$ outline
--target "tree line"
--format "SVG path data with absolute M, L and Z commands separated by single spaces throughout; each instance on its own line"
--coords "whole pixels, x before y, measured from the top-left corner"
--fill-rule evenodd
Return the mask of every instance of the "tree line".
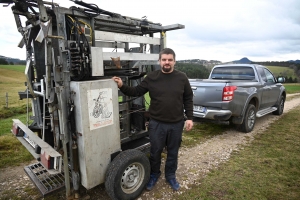
M 197 64 L 189 63 L 178 63 L 177 61 L 175 68 L 177 70 L 185 73 L 186 74 L 188 78 L 193 79 L 195 78 L 200 79 L 205 79 L 209 77 L 210 72 L 205 66 Z
M 1 58 L 0 59 L 0 65 L 16 65 L 14 64 L 21 65 L 26 65 L 26 61 L 21 60 L 17 62 L 9 61 L 5 60 L 7 59 Z
M 6 60 L 2 58 L 0 58 L 0 65 L 14 65 L 14 63 L 13 62 L 9 62 Z
M 295 63 L 286 61 L 264 61 L 262 62 L 252 62 L 252 64 L 256 64 L 268 66 L 276 66 L 289 67 L 290 65 L 295 64 L 300 66 L 300 64 Z

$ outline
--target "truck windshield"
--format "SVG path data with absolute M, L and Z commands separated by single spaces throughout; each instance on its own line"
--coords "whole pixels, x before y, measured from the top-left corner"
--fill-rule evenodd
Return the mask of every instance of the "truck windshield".
M 255 80 L 255 76 L 253 68 L 249 67 L 239 66 L 235 66 L 231 67 L 225 66 L 227 67 L 217 67 L 212 71 L 211 78 L 214 79 L 224 79 L 241 80 Z

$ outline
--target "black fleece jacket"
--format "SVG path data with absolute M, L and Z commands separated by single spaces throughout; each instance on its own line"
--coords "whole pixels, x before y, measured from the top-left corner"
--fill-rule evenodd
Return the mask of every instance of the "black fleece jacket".
M 149 93 L 151 100 L 149 109 L 150 117 L 156 120 L 170 123 L 179 121 L 183 119 L 184 111 L 188 119 L 192 120 L 193 116 L 193 93 L 187 76 L 183 73 L 174 69 L 173 73 L 164 73 L 160 70 L 155 71 L 148 73 L 144 80 L 142 81 L 140 85 L 133 87 L 128 86 L 123 84 L 123 85 L 120 89 L 125 95 L 130 96 L 141 96 L 149 91 Z

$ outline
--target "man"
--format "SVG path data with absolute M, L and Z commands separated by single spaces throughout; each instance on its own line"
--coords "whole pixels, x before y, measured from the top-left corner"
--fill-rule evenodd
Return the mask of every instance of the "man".
M 192 129 L 193 125 L 192 116 L 193 118 L 193 93 L 190 85 L 188 79 L 185 74 L 174 69 L 175 63 L 175 52 L 169 48 L 164 48 L 159 55 L 159 61 L 161 68 L 161 70 L 154 71 L 147 74 L 145 78 L 138 86 L 132 87 L 123 84 L 122 80 L 118 77 L 111 78 L 117 83 L 119 88 L 125 95 L 132 96 L 143 96 L 148 90 L 151 100 L 149 109 L 150 119 L 148 130 L 151 145 L 150 156 L 151 172 L 150 179 L 146 187 L 147 190 L 152 190 L 161 174 L 160 168 L 161 164 L 161 154 L 164 148 L 167 147 L 167 158 L 165 166 L 165 178 L 172 188 L 172 189 L 177 191 L 180 187 L 179 183 L 177 182 L 175 173 L 177 169 L 178 153 L 181 142 L 183 128 L 185 122 L 185 129 L 188 131 Z M 184 122 L 184 113 L 188 119 Z

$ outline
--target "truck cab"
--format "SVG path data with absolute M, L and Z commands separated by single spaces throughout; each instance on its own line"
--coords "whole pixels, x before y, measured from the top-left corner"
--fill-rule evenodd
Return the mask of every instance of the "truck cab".
M 236 124 L 239 130 L 246 132 L 250 132 L 254 128 L 256 117 L 261 117 L 267 114 L 272 113 L 280 115 L 283 111 L 286 94 L 284 86 L 281 84 L 285 81 L 283 77 L 276 78 L 265 66 L 253 64 L 225 64 L 221 65 L 217 65 L 212 69 L 208 79 L 192 79 L 189 81 L 194 92 L 194 114 L 195 120 L 207 120 L 217 122 L 224 122 Z

